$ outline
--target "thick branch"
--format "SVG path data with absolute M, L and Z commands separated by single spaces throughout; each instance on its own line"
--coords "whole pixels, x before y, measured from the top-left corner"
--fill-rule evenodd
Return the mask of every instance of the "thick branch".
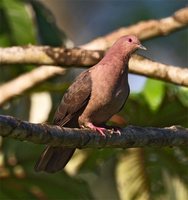
M 47 46 L 34 46 L 30 45 L 28 46 L 20 47 L 18 46 L 6 48 L 0 48 L 0 65 L 3 64 L 27 64 L 48 65 L 56 65 L 67 66 L 86 67 L 91 66 L 97 63 L 103 56 L 104 55 L 104 51 L 94 51 L 90 50 L 90 51 L 78 48 L 69 49 L 65 48 L 57 47 L 55 48 Z
M 129 62 L 129 72 L 140 75 L 142 75 L 153 78 L 176 84 L 178 85 L 187 86 L 188 86 L 188 68 L 181 68 L 176 66 L 166 65 L 161 63 L 155 62 L 142 56 L 137 55 L 133 55 Z
M 145 147 L 147 146 L 153 147 L 176 146 L 183 146 L 188 145 L 188 129 L 182 127 L 176 126 L 161 128 L 147 127 L 127 126 L 126 128 L 122 129 L 121 136 L 117 134 L 109 134 L 105 137 L 101 136 L 97 133 L 93 131 L 80 129 L 61 128 L 57 126 L 48 125 L 44 124 L 34 124 L 27 122 L 22 121 L 12 117 L 0 115 L 0 135 L 4 137 L 8 137 L 13 138 L 20 140 L 24 140 L 39 144 L 46 144 L 55 146 L 59 146 L 61 145 L 69 147 L 86 148 L 102 148 L 106 147 L 117 148 Z
M 4 48 L 0 48 L 0 57 L 1 61 L 0 64 L 46 64 L 61 65 L 65 67 L 73 66 L 78 67 L 83 66 L 81 67 L 91 66 L 95 64 L 100 61 L 103 56 L 105 52 L 100 50 L 100 51 L 95 50 L 95 51 L 76 48 L 73 49 L 57 48 L 37 46 L 29 46 L 27 47 L 18 47 Z M 129 71 L 133 73 L 150 77 L 181 85 L 184 86 L 188 86 L 188 69 L 172 66 L 167 65 L 155 62 L 142 56 L 134 55 L 131 59 L 129 65 Z M 52 75 L 54 70 L 51 70 Z M 49 72 L 49 76 L 52 76 Z
M 28 90 L 34 86 L 58 74 L 64 74 L 66 70 L 62 68 L 53 66 L 42 66 L 39 68 L 37 68 L 18 77 L 9 82 L 4 84 L 0 86 L 0 105 L 1 105 L 15 96 L 22 94 L 24 91 Z
M 188 24 L 188 6 L 177 11 L 171 16 L 157 20 L 153 20 L 143 21 L 128 27 L 123 27 L 117 30 L 102 37 L 100 37 L 82 46 L 83 48 L 95 50 L 96 49 L 104 50 L 108 48 L 120 37 L 124 35 L 127 35 L 132 34 L 137 35 L 140 40 L 150 39 L 151 38 L 160 36 L 164 36 L 170 34 L 170 33 L 178 30 L 187 26 Z
M 24 50 L 22 47 L 15 47 L 4 49 L 0 48 L 0 64 L 13 64 L 18 63 L 25 64 L 23 63 L 44 64 L 48 64 L 52 65 L 57 64 L 64 65 L 71 66 L 76 64 L 78 66 L 89 66 L 95 64 L 103 55 L 103 53 L 99 51 L 85 51 L 82 49 L 78 49 L 76 48 L 71 50 L 62 48 L 36 47 L 31 46 L 28 48 L 26 46 Z M 174 31 L 178 30 L 187 26 L 188 24 L 188 8 L 186 7 L 175 12 L 172 16 L 158 20 L 151 20 L 140 22 L 137 24 L 117 30 L 102 37 L 100 37 L 82 46 L 84 48 L 94 50 L 105 50 L 111 46 L 118 38 L 124 35 L 132 34 L 136 35 L 141 39 L 148 39 L 153 37 L 167 35 Z M 17 56 L 14 56 L 16 52 Z

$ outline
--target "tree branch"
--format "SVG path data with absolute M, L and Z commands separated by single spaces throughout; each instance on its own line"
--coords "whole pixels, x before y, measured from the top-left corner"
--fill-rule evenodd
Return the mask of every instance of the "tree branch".
M 188 23 L 188 6 L 177 11 L 171 16 L 158 20 L 151 20 L 140 22 L 134 25 L 127 27 L 122 28 L 106 35 L 98 38 L 82 46 L 84 48 L 99 51 L 86 51 L 83 49 L 74 48 L 73 50 L 61 48 L 39 47 L 30 46 L 28 47 L 18 47 L 4 48 L 0 48 L 0 64 L 23 64 L 54 65 L 79 66 L 90 66 L 95 64 L 104 56 L 104 52 L 98 50 L 105 50 L 111 46 L 118 38 L 124 35 L 133 34 L 137 35 L 141 40 L 148 39 L 154 37 L 167 35 L 182 28 L 187 27 Z
M 4 48 L 0 48 L 0 65 L 7 64 L 26 64 L 47 65 L 57 65 L 69 67 L 86 67 L 91 66 L 97 63 L 104 55 L 104 51 L 98 51 L 86 50 L 78 48 L 66 49 L 68 48 L 58 47 L 54 48 L 49 46 L 38 46 L 28 45 L 30 46 L 25 46 L 23 47 L 19 46 Z
M 176 66 L 167 65 L 153 61 L 152 60 L 139 55 L 135 55 L 137 54 L 133 55 L 129 62 L 129 72 L 140 75 L 145 75 L 143 76 L 150 77 L 156 79 L 162 80 L 167 82 L 172 83 L 183 86 L 188 86 L 188 68 L 183 68 Z
M 42 47 L 42 46 L 30 46 L 26 47 L 18 47 L 4 48 L 0 48 L 0 64 L 27 64 L 60 65 L 66 67 L 74 66 L 75 67 L 88 67 L 94 65 L 100 61 L 103 56 L 104 56 L 105 52 L 100 50 L 99 51 L 87 50 L 76 48 L 71 49 L 61 48 L 55 48 L 47 46 Z M 131 57 L 129 64 L 129 72 L 150 77 L 162 80 L 184 86 L 188 86 L 188 69 L 172 66 L 167 65 L 155 62 L 147 58 L 137 55 Z M 50 70 L 52 74 L 49 73 L 45 75 L 53 76 L 53 70 Z
M 69 49 L 59 48 L 39 47 L 30 46 L 25 48 L 21 47 L 0 48 L 0 64 L 36 64 L 40 65 L 42 64 L 57 65 L 57 64 L 69 66 L 89 66 L 93 65 L 100 60 L 103 56 L 103 52 L 99 50 L 105 50 L 109 48 L 118 38 L 124 35 L 134 34 L 138 36 L 142 40 L 152 38 L 154 37 L 167 35 L 182 28 L 187 27 L 188 23 L 188 8 L 186 7 L 177 11 L 171 16 L 158 20 L 151 20 L 140 22 L 134 25 L 127 27 L 120 28 L 120 29 L 106 35 L 98 38 L 82 46 L 82 48 L 94 50 L 98 50 L 99 51 L 85 51 L 82 49 L 75 48 L 71 50 Z
M 53 66 L 42 66 L 40 67 L 35 69 L 30 72 L 23 74 L 16 78 L 12 80 L 7 83 L 1 85 L 0 88 L 0 105 L 4 104 L 5 102 L 9 100 L 15 96 L 22 94 L 24 91 L 28 90 L 44 81 L 57 75 L 58 74 L 64 74 L 66 70 L 62 68 Z
M 140 40 L 144 40 L 160 36 L 165 36 L 171 33 L 187 26 L 188 24 L 188 7 L 186 7 L 179 10 L 178 10 L 171 16 L 157 20 L 153 20 L 143 21 L 128 27 L 123 27 L 117 30 L 102 37 L 97 38 L 90 42 L 82 46 L 82 48 L 95 50 L 96 49 L 105 50 L 111 46 L 118 38 L 124 35 L 135 34 Z
M 123 128 L 121 132 L 121 136 L 114 134 L 109 134 L 105 137 L 101 136 L 97 133 L 93 131 L 84 129 L 80 129 L 62 128 L 55 126 L 44 124 L 35 124 L 19 120 L 13 117 L 0 115 L 0 135 L 4 137 L 8 137 L 20 140 L 28 141 L 32 142 L 36 144 L 46 144 L 54 146 L 58 146 L 62 145 L 67 147 L 86 148 L 102 148 L 106 147 L 113 148 L 121 148 L 144 147 L 148 146 L 153 147 L 176 146 L 183 146 L 188 145 L 188 129 L 179 126 L 175 126 L 163 128 L 146 127 L 130 126 Z

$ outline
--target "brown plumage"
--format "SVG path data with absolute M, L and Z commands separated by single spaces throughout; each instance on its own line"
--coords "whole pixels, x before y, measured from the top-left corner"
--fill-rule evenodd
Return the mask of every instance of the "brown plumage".
M 105 134 L 104 124 L 115 114 L 121 110 L 127 99 L 129 94 L 128 73 L 128 62 L 131 54 L 139 48 L 145 49 L 140 43 L 136 36 L 130 35 L 128 36 L 124 36 L 119 39 L 115 43 L 107 52 L 103 59 L 99 63 L 87 70 L 81 73 L 72 84 L 64 95 L 62 100 L 55 114 L 54 120 L 54 124 L 64 127 L 69 127 L 73 128 L 78 127 L 86 127 L 98 131 L 101 135 Z M 63 169 L 72 156 L 75 150 L 74 148 L 56 147 L 47 146 L 36 164 L 35 169 L 37 171 L 44 171 L 52 173 Z

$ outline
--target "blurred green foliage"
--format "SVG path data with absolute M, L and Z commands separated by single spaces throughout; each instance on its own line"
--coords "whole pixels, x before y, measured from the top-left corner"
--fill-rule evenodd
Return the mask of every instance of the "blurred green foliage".
M 156 80 L 148 79 L 144 89 L 143 92 L 145 98 L 149 105 L 151 109 L 151 110 L 155 111 L 158 110 L 159 107 L 162 102 L 165 92 L 165 83 L 161 81 Z
M 98 150 L 92 149 L 77 151 L 74 157 L 67 166 L 67 170 L 55 174 L 35 173 L 33 169 L 34 164 L 44 147 L 40 145 L 17 141 L 9 138 L 4 139 L 0 138 L 0 199 L 67 199 L 126 199 L 130 200 L 165 199 L 173 199 L 177 200 L 182 199 L 188 199 L 188 172 L 187 168 L 188 164 L 188 149 L 179 147 L 171 148 L 139 148 L 126 150 L 118 149 L 102 149 Z M 131 94 L 125 107 L 120 114 L 125 119 L 127 123 L 142 126 L 149 126 L 164 127 L 178 124 L 188 128 L 188 92 L 187 88 L 176 86 L 159 81 L 147 79 L 144 89 L 140 93 Z M 40 34 L 40 40 L 43 44 L 62 45 L 66 38 L 64 34 L 60 33 L 58 29 L 50 28 L 55 26 L 53 22 L 45 21 L 45 13 L 50 14 L 39 4 L 35 4 L 33 12 L 37 13 L 36 18 L 40 31 L 38 30 L 29 13 L 25 2 L 20 0 L 0 0 L 0 46 L 22 45 L 30 43 L 36 43 L 37 33 Z M 68 84 L 72 78 L 69 72 L 65 76 L 54 78 L 48 81 L 7 103 L 4 107 L 0 108 L 1 114 L 9 114 L 23 119 L 28 120 L 31 107 L 30 98 L 33 92 L 47 91 L 50 95 L 53 103 L 48 120 L 49 122 L 60 99 Z M 27 66 L 1 66 L 0 82 L 2 83 L 7 81 L 29 69 Z M 41 30 L 50 30 L 50 37 L 44 37 L 45 31 Z M 58 38 L 61 34 L 61 40 Z

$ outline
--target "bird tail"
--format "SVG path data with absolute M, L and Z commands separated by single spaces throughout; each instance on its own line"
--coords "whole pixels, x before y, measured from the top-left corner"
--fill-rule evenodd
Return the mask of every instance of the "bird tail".
M 64 168 L 72 156 L 76 149 L 74 148 L 57 147 L 47 146 L 41 155 L 35 166 L 35 171 L 39 172 L 40 171 L 45 171 L 49 173 L 53 173 L 58 171 Z

